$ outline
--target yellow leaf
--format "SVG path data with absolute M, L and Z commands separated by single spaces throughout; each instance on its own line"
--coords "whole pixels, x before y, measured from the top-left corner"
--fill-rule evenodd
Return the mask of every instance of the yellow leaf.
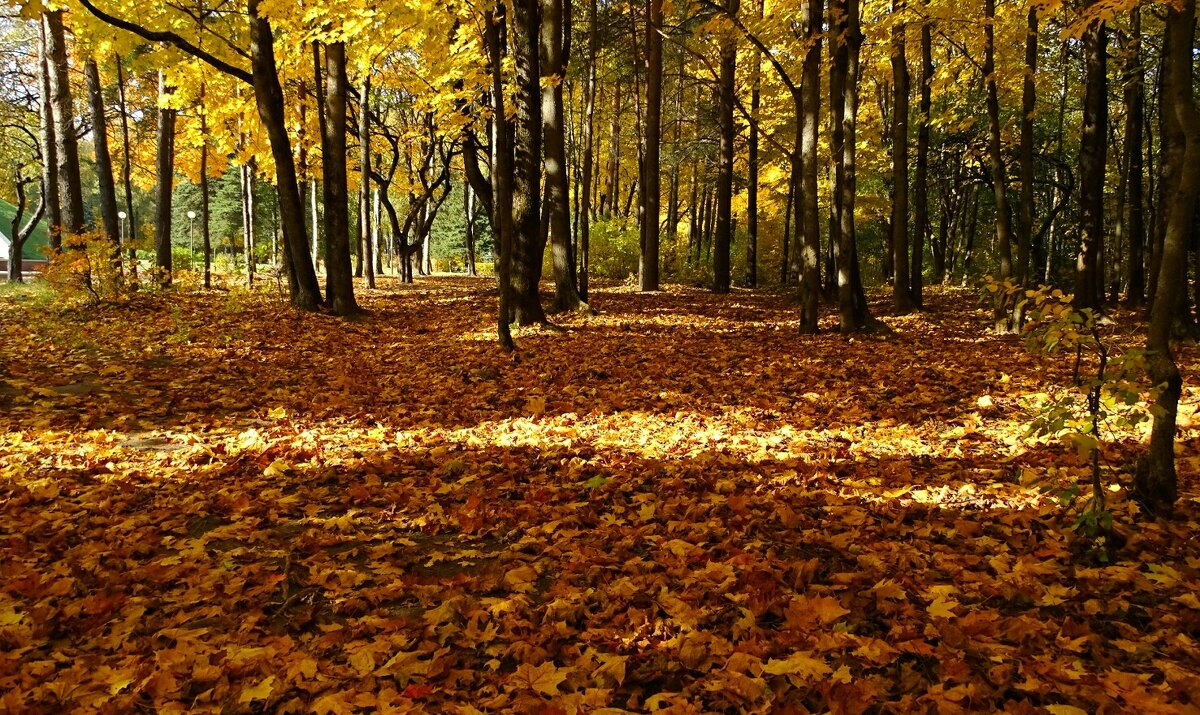
M 525 592 L 532 591 L 534 587 L 533 584 L 536 580 L 538 576 L 537 571 L 531 566 L 525 564 L 506 572 L 504 579 L 504 583 L 512 590 L 518 592 Z
M 558 669 L 552 662 L 546 662 L 539 666 L 533 666 L 527 663 L 520 665 L 510 678 L 510 682 L 518 689 L 526 689 L 541 693 L 548 696 L 558 696 L 558 685 L 568 676 L 569 668 Z
M 928 610 L 931 616 L 941 618 L 955 618 L 954 608 L 959 605 L 957 601 L 947 600 L 940 596 L 929 605 Z
M 795 675 L 805 679 L 814 679 L 826 676 L 832 672 L 831 668 L 822 660 L 803 652 L 798 652 L 784 659 L 774 659 L 768 660 L 763 669 L 766 673 L 774 675 Z
M 1049 705 L 1044 707 L 1050 715 L 1089 715 L 1086 710 L 1070 705 Z
M 374 655 L 370 651 L 364 650 L 359 650 L 349 657 L 349 663 L 360 677 L 364 677 L 374 671 L 375 667 Z
M 275 680 L 275 676 L 269 676 L 255 686 L 244 688 L 239 698 L 239 704 L 245 704 L 257 700 L 264 700 L 270 697 Z

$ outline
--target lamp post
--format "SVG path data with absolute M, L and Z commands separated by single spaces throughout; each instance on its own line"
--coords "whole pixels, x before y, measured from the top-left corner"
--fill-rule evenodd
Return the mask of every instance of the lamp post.
M 118 211 L 118 217 L 120 221 L 119 233 L 119 237 L 122 244 L 124 244 L 126 240 L 125 235 L 125 222 L 128 214 L 124 211 Z
M 194 221 L 196 214 L 194 210 L 189 210 L 186 214 L 189 220 L 189 257 L 188 266 L 190 270 L 193 264 L 194 252 L 193 244 L 194 228 Z

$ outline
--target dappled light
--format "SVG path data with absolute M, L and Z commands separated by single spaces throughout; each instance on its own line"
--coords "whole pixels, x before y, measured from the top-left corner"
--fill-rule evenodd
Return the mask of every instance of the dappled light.
M 936 290 L 921 316 L 889 319 L 891 334 L 800 338 L 781 297 L 755 292 L 725 303 L 693 290 L 670 290 L 653 297 L 655 312 L 641 317 L 647 296 L 602 287 L 594 293 L 602 314 L 561 318 L 565 332 L 522 328 L 516 354 L 461 338 L 486 330 L 490 282 L 442 277 L 359 294 L 367 316 L 350 323 L 289 311 L 262 292 L 147 294 L 89 311 L 35 311 L 20 301 L 0 299 L 4 372 L 0 376 L 0 515 L 4 555 L 0 590 L 1 702 L 12 711 L 246 706 L 259 693 L 297 706 L 330 694 L 369 707 L 439 711 L 467 701 L 482 709 L 525 709 L 547 700 L 580 711 L 635 702 L 724 711 L 765 707 L 775 696 L 816 712 L 842 701 L 905 710 L 969 701 L 979 710 L 1015 703 L 1089 702 L 1167 712 L 1196 692 L 1196 563 L 1188 539 L 1200 510 L 1198 435 L 1184 414 L 1180 446 L 1181 501 L 1174 521 L 1142 521 L 1127 492 L 1130 459 L 1145 438 L 1143 425 L 1105 436 L 1108 504 L 1127 542 L 1104 564 L 1085 553 L 1071 527 L 1081 508 L 1062 493 L 1088 480 L 1088 464 L 1059 439 L 1029 436 L 1027 407 L 1037 395 L 1069 388 L 1070 364 L 989 333 L 989 320 L 960 291 Z

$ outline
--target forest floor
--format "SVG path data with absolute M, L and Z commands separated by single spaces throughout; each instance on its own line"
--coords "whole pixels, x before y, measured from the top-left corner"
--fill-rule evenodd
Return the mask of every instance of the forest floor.
M 359 293 L 370 314 L 353 322 L 290 310 L 271 290 L 142 295 L 122 304 L 60 310 L 16 291 L 0 294 L 0 712 L 677 712 L 1200 712 L 1200 434 L 1192 423 L 1200 349 L 1181 348 L 1187 377 L 1180 456 L 1182 499 L 1172 520 L 1142 518 L 1124 490 L 1142 432 L 1110 434 L 1104 456 L 1109 508 L 1126 543 L 1104 564 L 1071 529 L 1080 509 L 1054 496 L 1089 477 L 1073 448 L 1025 437 L 1032 401 L 1070 383 L 1071 359 L 1029 353 L 1020 338 L 995 336 L 975 293 L 934 289 L 927 313 L 885 319 L 891 334 L 798 336 L 795 309 L 779 294 L 739 291 L 724 297 L 685 287 L 647 296 L 616 286 L 594 290 L 598 316 L 562 318 L 563 332 L 523 328 L 511 358 L 494 345 L 491 282 L 438 277 Z M 1112 340 L 1136 344 L 1141 327 L 1131 324 Z

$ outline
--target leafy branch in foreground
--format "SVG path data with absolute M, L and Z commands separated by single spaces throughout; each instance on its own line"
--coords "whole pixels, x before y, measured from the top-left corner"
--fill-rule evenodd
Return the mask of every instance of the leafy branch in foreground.
M 1091 550 L 1102 561 L 1108 561 L 1113 543 L 1113 516 L 1106 506 L 1101 464 L 1105 435 L 1134 429 L 1148 417 L 1140 376 L 1145 374 L 1145 350 L 1119 349 L 1102 331 L 1103 318 L 1090 308 L 1076 308 L 1064 291 L 1043 286 L 1036 289 L 1024 289 L 1008 281 L 989 280 L 985 287 L 989 293 L 1027 316 L 1023 330 L 1029 350 L 1072 359 L 1071 389 L 1052 395 L 1041 394 L 1030 406 L 1035 416 L 1027 428 L 1027 436 L 1034 438 L 1058 438 L 1073 446 L 1084 463 L 1088 464 L 1091 478 L 1091 497 L 1073 524 L 1073 529 L 1089 540 Z M 1079 485 L 1071 484 L 1056 494 L 1060 501 L 1071 506 L 1080 495 Z

